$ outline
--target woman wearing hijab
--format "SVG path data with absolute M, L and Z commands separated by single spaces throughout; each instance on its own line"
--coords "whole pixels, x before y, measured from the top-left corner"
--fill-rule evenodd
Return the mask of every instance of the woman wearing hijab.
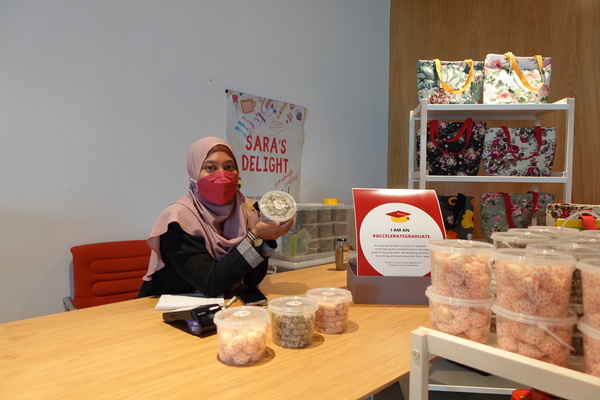
M 198 291 L 208 296 L 217 296 L 235 289 L 243 282 L 246 286 L 253 287 L 258 285 L 267 274 L 268 258 L 276 247 L 276 239 L 286 234 L 293 224 L 293 219 L 283 223 L 260 222 L 260 214 L 253 204 L 246 200 L 238 188 L 239 170 L 233 149 L 225 140 L 215 137 L 207 137 L 197 141 L 189 148 L 187 156 L 187 169 L 190 183 L 188 192 L 166 208 L 159 216 L 147 241 L 152 251 L 148 271 L 138 297 L 143 297 L 152 295 L 186 293 Z

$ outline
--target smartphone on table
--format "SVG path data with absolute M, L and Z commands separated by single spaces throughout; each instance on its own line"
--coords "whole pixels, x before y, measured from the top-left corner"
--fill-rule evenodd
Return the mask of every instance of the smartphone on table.
M 256 287 L 254 288 L 246 288 L 242 290 L 237 293 L 237 297 L 239 298 L 243 305 L 250 306 L 264 306 L 268 304 L 268 300 L 264 294 Z

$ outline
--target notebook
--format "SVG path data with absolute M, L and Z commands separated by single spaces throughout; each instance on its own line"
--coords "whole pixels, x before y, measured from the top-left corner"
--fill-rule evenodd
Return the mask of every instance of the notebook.
M 159 311 L 170 310 L 174 310 L 192 308 L 202 305 L 217 304 L 224 305 L 224 296 L 216 297 L 207 297 L 198 293 L 189 293 L 187 294 L 181 294 L 177 295 L 165 294 L 161 295 L 158 302 L 155 307 L 155 310 Z

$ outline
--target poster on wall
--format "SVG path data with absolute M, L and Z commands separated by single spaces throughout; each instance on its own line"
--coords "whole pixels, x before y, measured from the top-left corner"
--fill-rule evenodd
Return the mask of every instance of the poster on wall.
M 446 239 L 442 215 L 435 191 L 431 190 L 395 189 L 361 189 L 353 188 L 353 197 L 355 212 L 357 247 L 357 275 L 386 276 L 427 276 L 430 271 L 430 252 L 428 246 L 429 240 Z
M 242 192 L 250 199 L 259 200 L 265 192 L 275 190 L 283 190 L 299 201 L 300 189 L 300 173 L 303 138 L 304 107 L 286 102 L 234 91 L 226 90 L 227 104 L 226 138 L 232 145 L 237 156 L 242 180 Z

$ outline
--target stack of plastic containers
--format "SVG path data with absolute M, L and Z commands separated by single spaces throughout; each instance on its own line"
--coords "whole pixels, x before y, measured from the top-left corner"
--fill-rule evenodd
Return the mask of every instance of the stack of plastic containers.
M 583 294 L 583 318 L 580 319 L 578 326 L 583 335 L 583 345 L 585 365 L 585 372 L 595 376 L 600 377 L 600 260 L 597 256 L 593 258 L 584 258 L 578 261 L 577 268 L 581 270 Z
M 600 248 L 577 243 L 568 242 L 568 237 L 563 240 L 553 240 L 547 243 L 529 245 L 528 248 L 535 249 L 555 250 L 564 252 L 573 255 L 578 260 L 589 257 L 595 257 L 600 259 Z M 582 287 L 581 270 L 576 267 L 573 273 L 569 302 L 570 309 L 574 311 L 578 318 L 583 317 L 583 300 Z M 582 333 L 576 326 L 572 338 L 572 345 L 573 347 L 572 356 L 583 356 L 583 338 Z
M 429 299 L 431 328 L 442 332 L 487 344 L 489 339 L 491 315 L 491 308 L 493 301 L 493 296 L 490 291 L 491 277 L 488 261 L 494 249 L 493 245 L 488 243 L 464 240 L 436 240 L 428 242 L 431 255 L 431 271 L 432 285 L 426 289 L 426 294 Z
M 497 346 L 502 349 L 558 365 L 567 367 L 572 341 L 573 328 L 577 321 L 577 317 L 569 307 L 572 278 L 576 260 L 572 255 L 559 251 L 523 248 L 500 248 L 495 250 L 490 261 L 495 266 L 496 300 L 492 308 L 496 316 Z

